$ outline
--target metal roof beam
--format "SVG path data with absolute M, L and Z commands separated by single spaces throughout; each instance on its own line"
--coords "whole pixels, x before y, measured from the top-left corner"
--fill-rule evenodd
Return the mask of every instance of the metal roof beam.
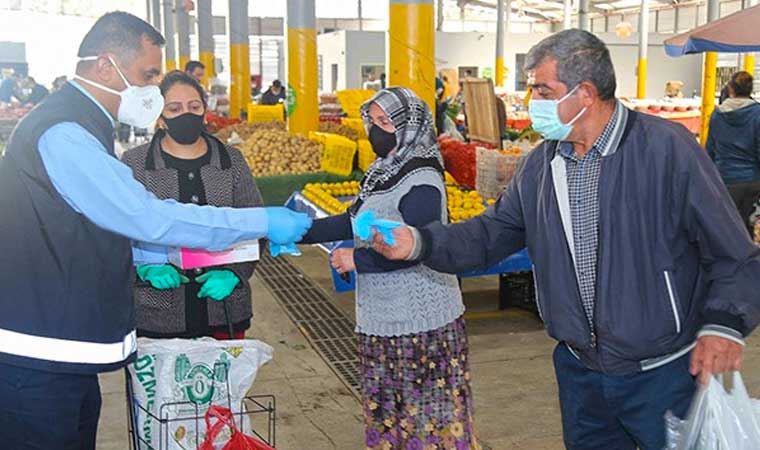
M 497 4 L 488 2 L 481 0 L 458 0 L 457 4 L 461 9 L 461 7 L 469 5 L 495 9 L 496 9 Z M 542 13 L 537 9 L 525 10 L 527 9 L 523 8 L 522 9 L 526 16 L 537 19 L 545 21 L 550 21 L 555 19 Z M 512 12 L 518 12 L 520 8 L 516 8 L 513 4 L 512 8 Z

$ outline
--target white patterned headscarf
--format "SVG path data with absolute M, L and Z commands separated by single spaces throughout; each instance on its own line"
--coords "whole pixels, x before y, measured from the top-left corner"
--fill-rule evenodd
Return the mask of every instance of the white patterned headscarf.
M 377 104 L 385 113 L 395 127 L 397 146 L 395 151 L 385 158 L 376 160 L 367 171 L 362 181 L 359 195 L 351 209 L 352 213 L 356 212 L 361 203 L 373 192 L 390 188 L 395 181 L 410 171 L 422 167 L 432 167 L 443 173 L 443 160 L 435 138 L 433 117 L 427 104 L 409 89 L 401 87 L 393 87 L 378 91 L 373 97 L 362 105 L 360 110 L 368 136 L 373 123 L 369 115 L 370 104 Z

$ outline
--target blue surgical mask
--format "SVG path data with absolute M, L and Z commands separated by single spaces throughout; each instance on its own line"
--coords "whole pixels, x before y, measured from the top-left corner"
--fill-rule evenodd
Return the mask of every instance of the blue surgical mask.
M 559 116 L 558 109 L 559 104 L 572 95 L 578 89 L 578 85 L 559 100 L 531 99 L 529 103 L 529 114 L 532 124 L 533 129 L 539 133 L 547 140 L 557 140 L 561 141 L 567 138 L 573 129 L 573 125 L 587 109 L 585 107 L 572 119 L 566 124 L 563 124 Z

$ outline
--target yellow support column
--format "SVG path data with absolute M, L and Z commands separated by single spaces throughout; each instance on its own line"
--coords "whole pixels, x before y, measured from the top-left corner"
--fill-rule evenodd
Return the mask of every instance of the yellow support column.
M 502 87 L 504 86 L 505 72 L 504 61 L 504 57 L 496 57 L 495 84 L 495 86 Z
M 186 65 L 190 60 L 190 37 L 189 14 L 184 8 L 184 0 L 175 0 L 175 10 L 177 30 L 179 62 L 177 68 L 180 70 L 185 70 Z
M 500 87 L 504 86 L 504 24 L 505 4 L 506 0 L 497 0 L 497 19 L 496 26 L 497 24 L 496 45 L 495 68 L 495 77 L 494 81 L 496 86 Z
M 199 50 L 199 60 L 205 67 L 204 77 L 202 81 L 203 86 L 209 88 L 209 80 L 215 76 L 214 58 L 214 45 L 213 34 L 212 17 L 211 0 L 198 0 L 197 5 L 197 23 Z
M 638 30 L 639 36 L 639 54 L 637 70 L 637 99 L 646 99 L 647 81 L 647 65 L 648 45 L 649 23 L 649 0 L 641 0 L 641 6 L 639 16 Z
M 388 85 L 393 86 L 403 86 L 411 89 L 430 106 L 432 112 L 435 107 L 435 84 L 434 13 L 433 0 L 390 0 L 388 42 L 387 49 L 389 68 Z
M 251 101 L 249 40 L 248 33 L 248 0 L 229 0 L 229 17 L 230 67 L 231 76 L 230 91 L 230 117 L 235 118 L 240 118 L 242 112 L 247 110 L 247 106 Z
M 637 73 L 637 99 L 645 99 L 647 94 L 646 95 L 647 81 L 647 58 L 641 58 L 638 60 Z
M 163 0 L 164 36 L 166 41 L 165 48 L 165 72 L 167 73 L 177 68 L 176 63 L 177 63 L 175 45 L 175 30 L 174 9 L 172 0 Z
M 702 100 L 700 143 L 705 146 L 709 130 L 709 122 L 715 106 L 716 77 L 717 63 L 717 52 L 706 52 L 705 57 L 703 73 Z
M 315 0 L 287 0 L 287 73 L 288 85 L 286 93 L 287 99 L 288 130 L 294 133 L 306 134 L 310 131 L 318 131 L 319 121 L 317 70 L 316 28 Z
M 745 53 L 744 57 L 743 66 L 743 70 L 749 73 L 754 77 L 755 73 L 755 53 Z M 756 5 L 757 0 L 747 0 L 742 2 L 743 8 L 748 8 Z
M 709 122 L 715 106 L 715 99 L 717 76 L 717 61 L 718 57 L 716 52 L 705 52 L 704 61 L 702 91 L 702 101 L 700 139 L 700 143 L 705 146 L 709 132 Z M 708 0 L 707 5 L 707 21 L 711 22 L 719 18 L 719 0 Z
M 749 53 L 745 54 L 744 59 L 743 70 L 749 73 L 754 77 L 755 71 L 755 54 L 753 53 Z

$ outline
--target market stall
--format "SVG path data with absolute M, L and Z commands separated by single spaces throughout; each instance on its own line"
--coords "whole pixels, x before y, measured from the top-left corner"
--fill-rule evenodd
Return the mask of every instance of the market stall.
M 323 143 L 318 142 L 314 136 L 306 137 L 288 133 L 285 129 L 285 123 L 281 121 L 245 123 L 238 122 L 220 129 L 215 135 L 224 142 L 236 146 L 244 155 L 251 169 L 266 205 L 283 205 L 294 191 L 300 190 L 308 183 L 332 183 L 359 179 L 362 173 L 353 171 L 354 161 L 351 155 L 350 166 L 341 171 L 324 170 L 322 163 L 325 148 Z M 332 135 L 339 135 L 354 142 L 359 138 L 359 134 L 353 129 L 336 123 L 326 122 L 320 124 L 320 132 Z
M 709 130 L 709 121 L 714 107 L 717 88 L 716 83 L 716 69 L 717 57 L 716 52 L 729 53 L 755 52 L 760 51 L 760 29 L 757 25 L 760 21 L 760 5 L 741 10 L 735 13 L 713 21 L 684 33 L 680 34 L 665 41 L 665 51 L 669 56 L 677 57 L 689 54 L 706 53 L 702 93 L 703 103 L 700 124 L 700 141 L 705 144 Z
M 699 134 L 701 122 L 701 100 L 697 98 L 666 98 L 664 99 L 621 99 L 624 105 L 633 110 L 652 115 L 681 124 L 695 135 Z

